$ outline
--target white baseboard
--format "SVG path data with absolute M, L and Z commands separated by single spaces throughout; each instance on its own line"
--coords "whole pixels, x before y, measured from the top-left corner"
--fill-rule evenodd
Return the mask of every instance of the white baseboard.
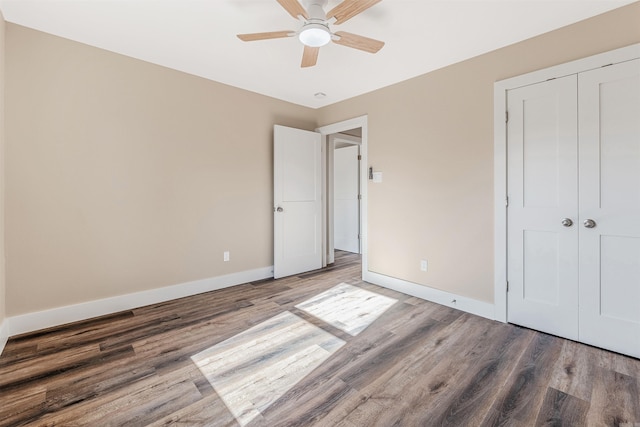
M 9 336 L 20 334 L 104 315 L 166 301 L 233 286 L 249 282 L 273 277 L 273 266 L 188 282 L 180 284 L 123 295 L 62 307 L 10 317 L 3 322 L 1 332 L 5 332 Z
M 0 324 L 0 355 L 1 355 L 8 340 L 9 334 L 8 323 L 9 323 L 7 319 L 6 319 L 1 323 Z
M 461 296 L 447 292 L 399 279 L 366 270 L 363 275 L 364 281 L 423 299 L 493 320 L 495 315 L 494 305 L 492 304 Z
M 4 320 L 0 326 L 0 355 L 9 336 L 26 333 L 42 329 L 153 304 L 206 292 L 225 288 L 249 282 L 273 277 L 273 266 L 220 276 L 119 296 L 10 317 Z M 365 281 L 404 293 L 490 319 L 494 319 L 494 305 L 458 295 L 373 272 L 367 270 L 362 277 Z

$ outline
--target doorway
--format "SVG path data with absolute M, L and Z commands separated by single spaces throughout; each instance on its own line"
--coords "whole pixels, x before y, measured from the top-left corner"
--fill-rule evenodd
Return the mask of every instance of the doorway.
M 359 140 L 359 163 L 364 166 L 358 168 L 357 174 L 359 185 L 358 207 L 359 215 L 354 221 L 359 229 L 359 250 L 362 262 L 362 277 L 367 271 L 367 167 L 367 115 L 317 128 L 314 132 L 274 125 L 274 278 L 283 277 L 325 267 L 335 261 L 333 226 L 329 224 L 334 220 L 333 207 L 334 203 L 333 188 L 333 171 L 329 173 L 329 164 L 333 165 L 336 135 L 349 143 L 357 145 Z
M 342 241 L 336 247 L 336 228 L 340 235 L 346 228 L 353 237 L 353 229 L 357 230 L 355 236 L 357 249 L 353 250 L 353 245 L 349 252 L 361 254 L 363 274 L 367 269 L 367 178 L 367 140 L 368 136 L 367 115 L 321 127 L 315 130 L 323 135 L 324 163 L 323 195 L 325 193 L 324 227 L 323 231 L 324 239 L 324 253 L 323 266 L 334 263 L 336 249 L 341 250 Z M 349 162 L 352 166 L 347 169 L 353 187 L 354 178 L 357 178 L 357 191 L 350 190 L 347 194 L 335 190 L 335 159 L 336 150 L 345 150 L 354 152 L 357 148 L 357 163 Z M 336 227 L 336 218 L 338 214 L 338 226 Z M 338 159 L 343 154 L 339 152 Z M 349 215 L 349 219 L 342 215 Z M 344 224 L 345 220 L 351 224 Z M 354 217 L 354 211 L 358 211 Z
M 360 254 L 361 250 L 360 237 L 360 201 L 360 163 L 361 127 L 336 134 L 328 135 L 327 166 L 327 240 L 328 264 L 333 261 L 330 255 L 337 250 Z

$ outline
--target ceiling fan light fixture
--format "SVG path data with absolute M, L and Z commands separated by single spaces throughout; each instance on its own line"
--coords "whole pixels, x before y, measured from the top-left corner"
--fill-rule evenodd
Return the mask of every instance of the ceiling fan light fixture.
M 316 23 L 310 23 L 305 25 L 299 34 L 299 40 L 305 45 L 311 47 L 320 47 L 325 45 L 329 43 L 331 39 L 331 34 L 328 28 L 324 25 Z

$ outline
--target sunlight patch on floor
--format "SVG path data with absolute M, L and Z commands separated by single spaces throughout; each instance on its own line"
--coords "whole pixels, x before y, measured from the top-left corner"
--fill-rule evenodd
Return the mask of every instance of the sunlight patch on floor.
M 342 283 L 296 306 L 295 307 L 353 336 L 358 334 L 372 323 L 398 300 L 343 283 Z
M 242 427 L 246 425 L 346 343 L 342 340 L 289 312 L 284 312 L 191 357 L 192 361 L 196 364 Z

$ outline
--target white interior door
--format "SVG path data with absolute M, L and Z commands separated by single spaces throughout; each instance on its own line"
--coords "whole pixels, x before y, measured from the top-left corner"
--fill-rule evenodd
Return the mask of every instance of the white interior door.
M 351 145 L 343 147 L 334 150 L 334 245 L 335 249 L 356 253 L 360 252 L 359 196 L 359 163 L 358 159 L 359 151 L 359 145 Z
M 508 321 L 514 323 L 571 339 L 578 339 L 578 228 L 577 127 L 577 77 L 573 75 L 508 91 L 507 100 L 509 118 L 507 128 L 508 172 L 508 284 Z
M 321 134 L 277 125 L 274 128 L 274 277 L 278 278 L 316 269 L 322 268 L 322 210 L 321 187 Z
M 580 203 L 580 320 L 580 341 L 640 357 L 640 59 L 584 72 L 579 75 Z M 594 228 L 586 228 L 583 223 L 592 219 Z

